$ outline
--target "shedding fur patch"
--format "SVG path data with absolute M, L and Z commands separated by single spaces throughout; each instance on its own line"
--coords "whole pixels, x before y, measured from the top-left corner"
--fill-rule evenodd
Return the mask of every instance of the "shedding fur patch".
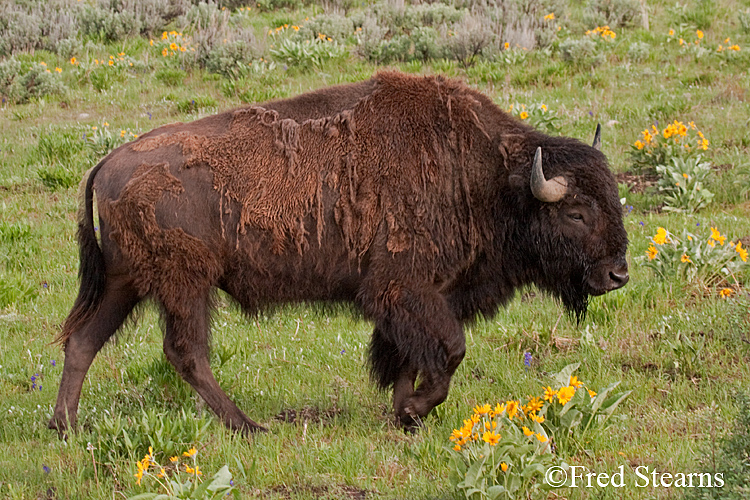
M 154 294 L 167 309 L 187 318 L 191 315 L 191 293 L 201 293 L 210 288 L 218 278 L 220 271 L 218 262 L 205 243 L 178 228 L 163 229 L 158 225 L 156 217 L 156 205 L 164 196 L 176 196 L 184 191 L 181 182 L 170 173 L 168 163 L 154 165 L 142 164 L 136 170 L 116 201 L 106 200 L 99 206 L 103 216 L 111 226 L 110 236 L 115 241 L 130 264 L 134 273 L 134 284 L 140 295 Z

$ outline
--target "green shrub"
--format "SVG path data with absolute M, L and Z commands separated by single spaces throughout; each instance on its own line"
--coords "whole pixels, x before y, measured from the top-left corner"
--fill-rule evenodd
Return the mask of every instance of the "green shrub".
M 346 43 L 355 32 L 354 21 L 350 18 L 338 15 L 320 15 L 298 26 L 299 30 L 291 34 L 295 39 L 308 40 L 314 40 L 321 34 L 340 43 Z
M 580 364 L 576 363 L 567 366 L 552 377 L 551 385 L 547 385 L 540 396 L 506 401 L 493 407 L 489 404 L 475 407 L 473 414 L 459 429 L 454 429 L 450 437 L 453 444 L 451 456 L 452 464 L 450 478 L 455 487 L 468 499 L 487 499 L 546 498 L 546 492 L 554 487 L 547 483 L 547 472 L 553 465 L 567 472 L 568 466 L 560 457 L 574 454 L 589 432 L 603 429 L 616 409 L 633 391 L 614 392 L 621 382 L 616 382 L 596 392 L 586 388 L 573 374 Z M 551 445 L 554 438 L 555 450 Z
M 252 30 L 241 31 L 240 36 L 234 37 L 227 40 L 226 43 L 217 44 L 209 50 L 205 58 L 205 66 L 206 70 L 223 76 L 229 78 L 239 78 L 248 74 L 248 67 L 254 60 L 262 55 L 262 51 L 258 45 Z
M 649 58 L 651 52 L 651 48 L 650 44 L 643 42 L 635 42 L 629 45 L 628 52 L 628 58 L 632 61 L 638 63 L 645 61 Z
M 568 39 L 560 42 L 559 49 L 562 59 L 577 66 L 595 66 L 601 64 L 604 60 L 604 55 L 597 50 L 597 44 L 590 38 L 586 37 L 581 39 Z
M 642 139 L 634 142 L 629 153 L 632 165 L 638 171 L 655 173 L 657 166 L 665 166 L 670 165 L 673 158 L 687 158 L 697 156 L 708 149 L 710 142 L 692 121 L 687 124 L 677 120 L 674 121 L 661 130 L 654 125 L 649 129 L 641 131 Z
M 583 17 L 585 25 L 589 27 L 607 25 L 613 27 L 629 26 L 633 25 L 635 20 L 640 14 L 640 2 L 637 0 L 589 0 Z
M 705 188 L 705 184 L 712 171 L 710 163 L 702 161 L 702 155 L 688 158 L 674 158 L 666 165 L 657 165 L 656 170 L 660 177 L 657 186 L 658 190 L 666 195 L 665 202 L 665 210 L 678 212 L 693 213 L 705 208 L 713 200 L 714 194 Z
M 676 276 L 688 283 L 693 283 L 709 288 L 718 286 L 723 287 L 718 293 L 724 297 L 734 295 L 734 287 L 740 286 L 739 280 L 740 272 L 748 267 L 748 252 L 739 240 L 735 242 L 730 241 L 715 227 L 710 228 L 711 235 L 707 238 L 685 230 L 678 236 L 659 226 L 656 235 L 650 238 L 650 244 L 645 256 L 637 258 L 645 265 L 665 280 Z
M 320 69 L 328 62 L 332 60 L 343 60 L 348 56 L 348 52 L 346 48 L 331 39 L 325 38 L 321 36 L 312 41 L 307 40 L 301 41 L 297 41 L 287 38 L 282 40 L 278 43 L 270 50 L 271 54 L 278 62 L 286 64 L 290 67 L 303 72 L 312 70 L 313 68 Z
M 27 103 L 30 99 L 43 97 L 47 95 L 60 94 L 68 89 L 63 83 L 59 72 L 49 69 L 45 63 L 39 63 L 23 64 L 13 57 L 0 62 L 0 95 L 7 97 L 10 101 L 19 104 Z

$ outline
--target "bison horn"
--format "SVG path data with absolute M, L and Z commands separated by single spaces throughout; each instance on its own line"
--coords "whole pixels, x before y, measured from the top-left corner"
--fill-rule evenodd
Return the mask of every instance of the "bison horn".
M 597 123 L 594 140 L 592 146 L 595 149 L 600 151 L 601 149 L 601 125 Z
M 542 166 L 541 147 L 537 147 L 532 168 L 530 186 L 533 194 L 539 201 L 551 203 L 561 200 L 567 192 L 567 182 L 565 178 L 561 176 L 553 178 L 549 181 L 545 179 Z

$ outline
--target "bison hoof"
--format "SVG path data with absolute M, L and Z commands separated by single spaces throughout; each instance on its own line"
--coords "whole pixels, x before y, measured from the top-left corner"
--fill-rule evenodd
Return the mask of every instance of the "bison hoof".
M 417 433 L 424 425 L 421 419 L 418 415 L 406 412 L 405 414 L 396 417 L 396 426 L 403 429 L 404 433 L 412 435 Z
M 63 420 L 56 418 L 52 418 L 47 425 L 49 429 L 57 431 L 58 436 L 60 439 L 67 440 L 69 427 L 67 422 Z

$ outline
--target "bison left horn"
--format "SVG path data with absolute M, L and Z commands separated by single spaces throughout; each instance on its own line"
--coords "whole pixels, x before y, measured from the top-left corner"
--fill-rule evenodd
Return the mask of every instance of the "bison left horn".
M 549 180 L 545 179 L 542 166 L 542 162 L 541 147 L 537 147 L 533 163 L 530 184 L 533 195 L 540 201 L 551 203 L 559 201 L 566 195 L 568 186 L 565 178 L 561 176 L 555 177 Z
M 597 124 L 595 135 L 592 145 L 593 148 L 597 150 L 601 150 L 601 125 Z

